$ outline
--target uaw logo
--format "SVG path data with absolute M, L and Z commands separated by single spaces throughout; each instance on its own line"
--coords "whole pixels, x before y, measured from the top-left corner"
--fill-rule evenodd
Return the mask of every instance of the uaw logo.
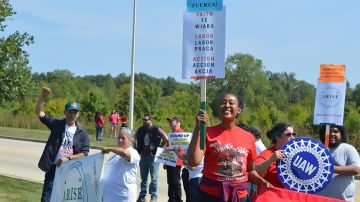
M 64 175 L 64 178 L 60 180 L 61 184 L 60 189 L 58 193 L 58 196 L 57 201 L 75 202 L 86 202 L 88 201 L 88 197 L 86 183 L 84 173 L 81 162 L 77 161 L 71 165 Z
M 277 176 L 285 188 L 292 190 L 307 193 L 316 193 L 323 189 L 332 179 L 334 167 L 334 163 L 329 151 L 325 147 L 323 144 L 311 138 L 302 137 L 300 138 L 296 138 L 288 142 L 281 148 L 284 152 L 286 157 L 282 160 L 278 160 L 276 164 Z
M 323 89 L 320 94 L 320 102 L 323 106 L 328 107 L 333 107 L 337 105 L 341 102 L 342 96 L 341 90 L 338 89 L 333 87 L 328 87 L 324 89 Z

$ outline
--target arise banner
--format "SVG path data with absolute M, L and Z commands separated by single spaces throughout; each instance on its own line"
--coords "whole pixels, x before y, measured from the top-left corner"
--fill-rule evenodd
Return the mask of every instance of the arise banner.
M 82 201 L 86 202 L 91 201 L 101 201 L 102 195 L 100 185 L 100 179 L 103 165 L 104 157 L 103 153 L 100 153 L 77 159 L 72 160 L 65 163 L 60 167 L 56 169 L 51 198 L 50 202 L 78 202 Z

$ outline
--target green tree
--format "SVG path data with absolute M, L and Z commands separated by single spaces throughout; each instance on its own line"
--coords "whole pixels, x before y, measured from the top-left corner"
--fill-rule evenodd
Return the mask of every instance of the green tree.
M 91 122 L 95 113 L 95 112 L 99 112 L 104 115 L 107 114 L 107 109 L 105 103 L 102 98 L 101 95 L 97 95 L 93 92 L 91 92 L 80 102 L 81 104 L 81 114 L 86 117 L 86 121 Z
M 29 95 L 30 95 L 34 87 L 31 76 L 31 70 L 28 64 L 28 53 L 22 47 L 27 46 L 33 43 L 33 37 L 26 33 L 21 34 L 17 30 L 16 32 L 6 37 L 0 37 L 0 102 L 12 100 L 20 100 L 24 99 Z M 15 14 L 9 0 L 0 0 L 0 32 L 4 31 L 6 27 L 4 23 L 8 18 Z

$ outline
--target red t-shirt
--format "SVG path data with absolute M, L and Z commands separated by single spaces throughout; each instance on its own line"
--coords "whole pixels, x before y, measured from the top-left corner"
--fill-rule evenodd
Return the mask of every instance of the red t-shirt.
M 178 166 L 183 166 L 183 162 L 180 157 L 179 159 L 178 157 L 176 164 Z M 177 133 L 186 132 L 182 129 L 181 128 L 177 129 L 174 131 L 173 132 L 173 133 Z M 182 150 L 181 148 L 179 151 L 179 154 L 183 154 L 184 152 L 183 148 Z
M 94 118 L 95 122 L 96 125 L 100 126 L 104 126 L 104 120 L 102 116 L 100 115 L 98 119 Z
M 125 124 L 127 121 L 126 117 L 124 116 L 126 115 L 121 115 L 120 117 L 120 121 Z
M 285 188 L 284 187 L 279 180 L 277 176 L 276 166 L 276 162 L 275 160 L 263 174 L 263 178 L 273 185 L 273 186 L 281 188 Z M 265 150 L 256 158 L 255 163 L 256 165 L 270 158 L 272 155 L 276 150 L 277 149 L 273 146 Z
M 219 182 L 228 181 L 235 183 L 248 182 L 247 164 L 255 160 L 257 153 L 256 154 L 255 140 L 253 135 L 237 126 L 231 130 L 224 129 L 220 124 L 215 126 L 206 128 L 206 146 L 203 172 L 203 177 Z M 208 186 L 201 184 L 200 189 L 205 192 L 216 197 L 220 197 L 221 193 L 221 187 Z M 239 198 L 244 198 L 247 194 L 247 190 L 241 190 L 237 192 Z

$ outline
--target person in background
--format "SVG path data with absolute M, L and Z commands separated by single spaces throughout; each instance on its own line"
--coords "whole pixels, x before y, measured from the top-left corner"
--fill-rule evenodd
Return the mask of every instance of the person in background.
M 138 152 L 133 148 L 134 140 L 134 136 L 132 130 L 123 126 L 120 130 L 117 140 L 117 147 L 106 147 L 102 149 L 102 153 L 106 154 L 110 152 L 114 153 L 107 161 L 105 164 L 103 174 L 101 181 L 103 190 L 103 202 L 118 202 L 122 201 L 131 202 L 136 202 L 137 193 L 136 174 L 140 159 Z
M 183 165 L 183 161 L 179 157 L 176 163 L 176 167 L 175 167 L 164 165 L 164 169 L 165 168 L 167 173 L 168 193 L 168 198 L 169 196 L 168 202 L 182 202 L 182 198 L 181 181 L 180 183 L 181 177 L 181 170 Z M 174 133 L 178 133 L 185 132 L 181 127 L 180 123 L 180 119 L 176 117 L 171 117 L 173 118 L 167 118 L 167 120 L 172 131 L 170 132 Z M 186 182 L 182 184 L 184 184 L 185 193 L 189 193 L 188 192 L 185 188 L 185 184 L 188 184 L 188 179 L 186 179 Z M 183 154 L 183 149 L 179 149 L 177 152 L 181 154 Z M 184 168 L 183 171 L 184 173 Z
M 260 131 L 256 128 L 255 127 L 251 127 L 245 124 L 239 124 L 238 126 L 245 130 L 249 132 L 253 135 L 255 139 L 255 143 L 257 154 L 258 156 L 263 150 L 267 149 L 266 148 L 262 142 L 261 139 L 261 135 Z M 254 196 L 257 192 L 257 187 L 256 185 L 249 182 L 248 185 L 248 197 L 247 202 L 251 202 Z
M 266 146 L 263 143 L 261 139 L 261 133 L 259 129 L 255 127 L 251 127 L 250 129 L 250 133 L 254 135 L 255 139 L 255 144 L 257 152 L 257 153 L 259 156 L 261 152 L 265 150 L 266 150 Z
M 256 159 L 256 171 L 274 186 L 276 187 L 283 188 L 283 186 L 277 176 L 276 167 L 276 161 L 284 159 L 284 151 L 280 149 L 284 144 L 296 137 L 296 133 L 295 133 L 292 125 L 288 123 L 284 122 L 280 122 L 273 126 L 271 130 L 266 133 L 267 137 L 272 141 L 273 146 L 263 151 Z
M 166 134 L 159 126 L 153 125 L 152 118 L 152 114 L 145 114 L 143 118 L 143 125 L 137 131 L 135 135 L 137 143 L 136 148 L 140 156 L 140 165 L 141 185 L 140 183 L 141 190 L 137 201 L 142 202 L 146 201 L 146 197 L 148 186 L 147 182 L 149 173 L 151 177 L 151 181 L 149 187 L 149 192 L 151 196 L 151 202 L 156 202 L 158 197 L 157 192 L 158 175 L 159 167 L 159 163 L 155 162 L 155 158 L 157 147 L 162 147 L 166 146 L 168 142 L 168 138 Z
M 119 116 L 115 109 L 113 109 L 111 113 L 108 117 L 108 119 L 110 123 L 111 130 L 110 131 L 110 137 L 111 139 L 114 133 L 114 135 L 115 139 L 116 137 L 116 132 L 117 126 L 119 123 Z
M 257 174 L 254 163 L 256 156 L 255 140 L 252 134 L 236 126 L 236 120 L 243 109 L 243 101 L 232 93 L 225 93 L 221 98 L 219 104 L 219 115 L 221 119 L 221 123 L 212 127 L 206 127 L 206 134 L 205 149 L 200 151 L 200 122 L 207 123 L 209 118 L 204 111 L 200 110 L 196 117 L 196 125 L 194 129 L 193 136 L 188 151 L 188 164 L 194 167 L 198 165 L 204 156 L 203 176 L 200 184 L 199 201 L 215 202 L 220 201 L 236 201 L 245 202 L 247 199 L 248 180 L 257 185 L 262 185 L 266 187 L 271 187 L 269 183 Z
M 348 138 L 345 127 L 338 125 L 330 125 L 329 142 L 329 150 L 334 161 L 334 175 L 332 179 L 328 185 L 316 194 L 320 195 L 333 198 L 349 201 L 354 201 L 355 195 L 356 186 L 354 176 L 360 174 L 360 158 L 358 153 L 355 148 L 351 145 L 346 143 Z M 324 125 L 319 129 L 319 134 L 321 142 L 324 143 L 325 141 L 325 130 L 326 126 Z
M 121 127 L 127 127 L 127 119 L 123 111 L 122 113 L 121 111 L 120 115 Z
M 89 139 L 86 130 L 76 121 L 79 115 L 80 107 L 79 103 L 72 101 L 66 103 L 64 111 L 65 119 L 56 119 L 44 112 L 45 101 L 51 92 L 51 88 L 44 87 L 42 89 L 42 93 L 36 105 L 35 112 L 38 117 L 39 117 L 40 121 L 50 129 L 50 134 L 38 164 L 38 167 L 46 173 L 41 198 L 41 202 L 46 202 L 50 201 L 55 175 L 56 166 L 60 167 L 65 162 L 80 158 L 88 155 L 89 149 Z
M 104 125 L 104 120 L 100 112 L 96 112 L 94 116 L 94 119 L 96 131 L 96 141 L 102 141 L 103 137 Z

